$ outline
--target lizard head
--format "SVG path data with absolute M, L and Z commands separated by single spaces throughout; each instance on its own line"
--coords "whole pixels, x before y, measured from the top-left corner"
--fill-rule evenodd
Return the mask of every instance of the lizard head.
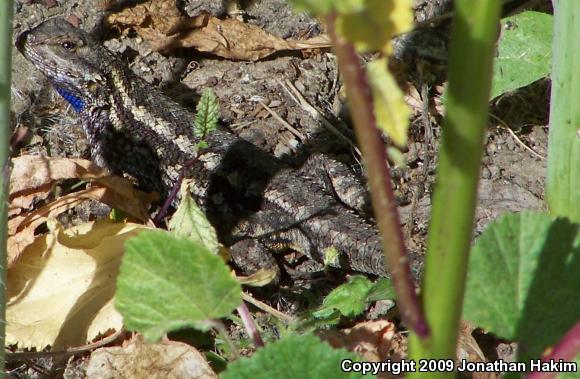
M 42 23 L 36 27 L 19 35 L 16 42 L 17 49 L 47 77 L 59 94 L 65 98 L 73 107 L 78 112 L 82 111 L 86 104 L 95 100 L 99 92 L 105 88 L 106 68 L 97 66 L 102 60 L 102 54 L 110 54 L 106 49 L 96 42 L 85 32 L 61 18 L 53 18 Z

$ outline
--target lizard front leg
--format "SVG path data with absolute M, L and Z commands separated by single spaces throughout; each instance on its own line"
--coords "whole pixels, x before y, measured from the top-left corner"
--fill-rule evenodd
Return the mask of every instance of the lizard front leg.
M 315 257 L 315 245 L 299 227 L 299 223 L 290 220 L 281 213 L 276 211 L 259 211 L 238 223 L 232 231 L 230 238 L 233 242 L 229 247 L 234 263 L 246 273 L 252 273 L 262 268 L 274 270 L 279 278 L 280 270 L 272 254 L 290 250 L 294 250 L 311 258 Z

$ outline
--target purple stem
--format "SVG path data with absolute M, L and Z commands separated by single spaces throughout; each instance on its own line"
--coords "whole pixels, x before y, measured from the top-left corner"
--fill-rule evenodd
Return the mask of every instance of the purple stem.
M 153 221 L 156 226 L 160 225 L 161 221 L 167 214 L 180 189 L 185 176 L 185 171 L 193 165 L 197 159 L 193 159 L 192 161 L 186 162 L 177 179 L 172 188 L 171 192 L 165 200 L 160 210 Z
M 377 226 L 382 236 L 382 242 L 385 258 L 391 273 L 393 285 L 397 294 L 397 298 L 403 320 L 422 339 L 428 338 L 430 333 L 421 304 L 418 300 L 406 253 L 405 243 L 391 181 L 391 174 L 387 161 L 386 152 L 381 133 L 377 127 L 374 112 L 372 95 L 365 72 L 361 66 L 359 58 L 353 45 L 339 36 L 335 29 L 336 13 L 327 16 L 328 31 L 332 39 L 337 58 L 345 83 L 356 135 L 360 147 L 362 151 L 368 175 L 368 181 L 373 209 L 377 222 Z
M 580 321 L 578 321 L 564 336 L 557 345 L 554 346 L 550 354 L 542 358 L 542 362 L 548 362 L 551 360 L 557 361 L 561 359 L 564 361 L 571 362 L 574 358 L 580 354 Z M 524 379 L 548 379 L 556 377 L 559 372 L 530 372 Z
M 240 316 L 248 334 L 252 339 L 256 348 L 264 347 L 264 343 L 251 315 L 245 303 L 242 303 L 237 309 Z

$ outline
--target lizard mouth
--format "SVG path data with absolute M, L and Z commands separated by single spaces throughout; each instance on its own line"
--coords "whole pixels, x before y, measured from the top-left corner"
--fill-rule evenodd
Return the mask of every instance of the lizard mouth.
M 16 39 L 15 46 L 16 48 L 27 60 L 35 62 L 36 61 L 40 61 L 40 57 L 37 57 L 38 53 L 35 47 L 39 44 L 35 44 L 36 37 L 31 31 L 30 29 L 19 34 Z
M 16 39 L 15 46 L 20 53 L 24 54 L 26 53 L 26 49 L 25 47 L 27 43 L 30 34 L 29 31 L 24 31 L 18 35 Z

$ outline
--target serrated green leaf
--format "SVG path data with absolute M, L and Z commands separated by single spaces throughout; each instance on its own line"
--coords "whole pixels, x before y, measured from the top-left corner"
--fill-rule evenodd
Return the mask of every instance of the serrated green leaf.
M 120 269 L 120 273 L 117 281 L 116 308 L 123 316 L 127 329 L 141 332 L 147 340 L 158 340 L 167 332 L 190 326 L 203 329 L 203 321 L 224 317 L 230 314 L 241 302 L 241 287 L 231 275 L 227 266 L 220 257 L 212 253 L 202 245 L 184 237 L 177 237 L 167 232 L 159 231 L 145 231 L 127 241 L 125 254 Z
M 545 348 L 558 341 L 580 316 L 580 301 L 577 301 L 580 290 L 580 226 L 565 219 L 553 219 L 548 214 L 527 212 L 520 214 L 508 214 L 493 222 L 478 239 L 471 254 L 464 308 L 464 317 L 475 324 L 500 337 L 520 342 L 519 360 L 538 358 Z
M 210 88 L 204 90 L 196 108 L 195 127 L 195 133 L 202 139 L 204 138 L 216 129 L 219 116 L 219 103 L 217 97 Z
M 494 64 L 494 73 L 491 96 L 492 99 L 505 93 L 527 85 L 550 74 L 551 66 L 551 48 L 553 32 L 553 17 L 549 14 L 527 11 L 501 20 L 501 34 L 496 58 Z
M 334 289 L 324 300 L 321 306 L 313 315 L 316 317 L 321 316 L 325 317 L 334 310 L 338 310 L 343 315 L 347 317 L 355 317 L 361 314 L 366 309 L 367 301 L 367 297 L 370 291 L 373 287 L 373 283 L 367 278 L 363 276 L 358 275 L 352 277 L 348 282 Z
M 386 278 L 381 278 L 375 282 L 367 295 L 367 302 L 372 302 L 382 300 L 393 300 L 397 297 L 391 280 Z
M 270 344 L 259 350 L 250 358 L 242 358 L 232 363 L 222 375 L 221 379 L 293 379 L 297 378 L 306 379 L 333 378 L 376 378 L 376 376 L 368 374 L 363 376 L 362 373 L 346 372 L 341 371 L 341 362 L 346 359 L 357 361 L 356 356 L 344 349 L 334 349 L 314 336 L 308 334 L 291 336 Z
M 168 227 L 170 231 L 177 235 L 187 237 L 196 242 L 198 242 L 205 246 L 211 251 L 217 254 L 219 250 L 219 246 L 216 231 L 207 218 L 205 214 L 198 206 L 193 198 L 191 197 L 190 186 L 188 182 L 184 181 L 180 189 L 181 195 L 181 199 L 176 211 L 169 222 Z

